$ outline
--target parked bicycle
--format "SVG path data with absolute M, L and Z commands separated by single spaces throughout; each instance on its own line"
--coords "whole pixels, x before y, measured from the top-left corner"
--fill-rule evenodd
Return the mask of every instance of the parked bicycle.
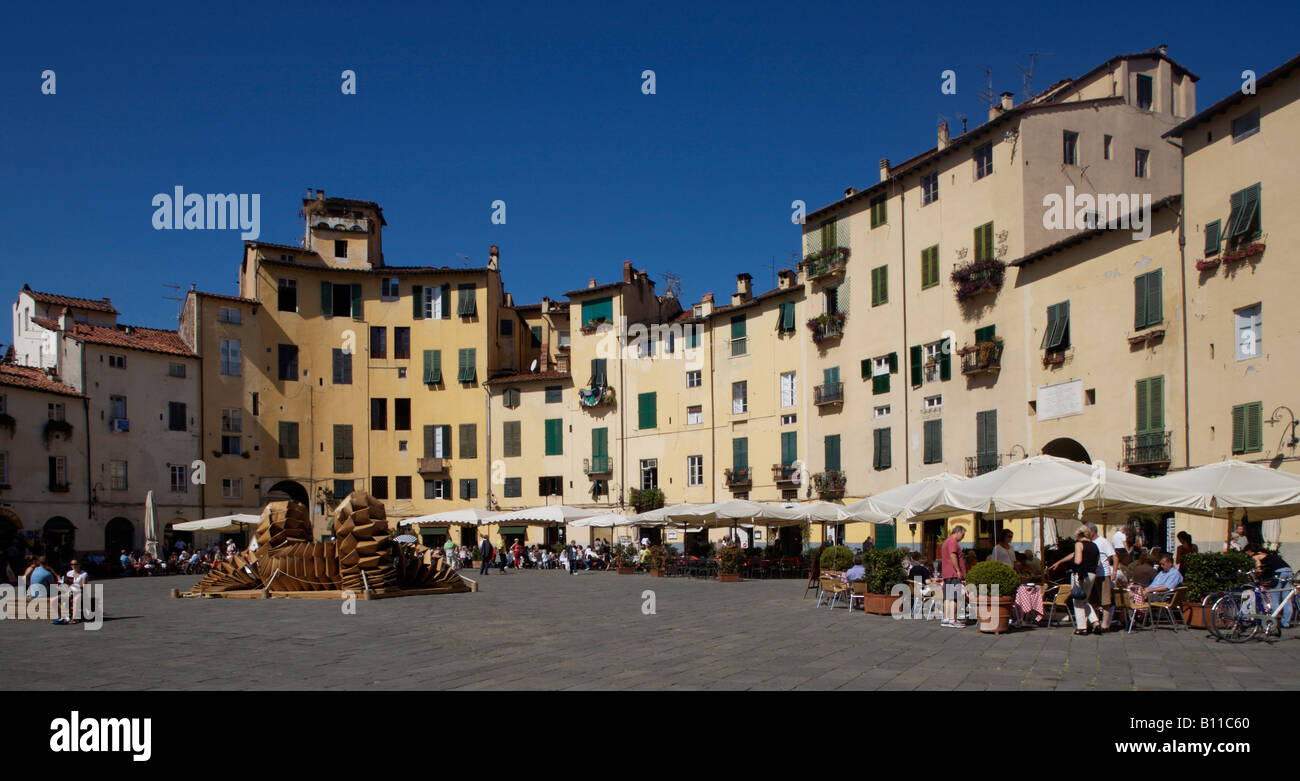
M 1216 639 L 1236 643 L 1246 642 L 1259 636 L 1263 639 L 1280 640 L 1282 627 L 1281 617 L 1286 606 L 1296 600 L 1300 585 L 1280 582 L 1276 588 L 1266 588 L 1258 574 L 1252 574 L 1253 584 L 1235 592 L 1231 592 L 1215 600 L 1206 618 L 1206 622 Z M 1270 599 L 1270 594 L 1278 594 L 1277 600 Z M 1268 607 L 1275 600 L 1277 605 Z

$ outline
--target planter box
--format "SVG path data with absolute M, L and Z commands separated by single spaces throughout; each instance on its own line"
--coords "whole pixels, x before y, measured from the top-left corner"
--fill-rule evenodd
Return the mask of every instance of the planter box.
M 977 600 L 977 611 L 979 630 L 982 632 L 999 634 L 1004 631 L 1012 617 L 1012 607 L 1014 598 L 1010 596 L 999 596 L 996 601 L 990 599 L 986 596 L 979 596 Z
M 889 594 L 877 594 L 867 593 L 863 601 L 865 610 L 868 614 L 885 615 L 890 615 L 894 604 L 899 597 Z
M 1205 618 L 1205 608 L 1200 605 L 1187 605 L 1182 608 L 1182 613 L 1184 620 L 1189 627 L 1199 629 L 1204 629 L 1208 628 Z
M 635 573 L 635 567 L 626 567 L 620 566 L 616 568 L 617 574 L 622 575 L 630 575 Z
M 660 569 L 650 569 L 649 572 L 650 576 L 656 578 L 660 577 L 664 577 L 664 570 Z
M 741 578 L 739 573 L 718 573 L 718 582 L 739 582 Z

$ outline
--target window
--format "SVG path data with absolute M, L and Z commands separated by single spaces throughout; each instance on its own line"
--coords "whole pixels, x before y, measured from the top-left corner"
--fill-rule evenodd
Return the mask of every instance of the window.
M 448 319 L 450 315 L 450 285 L 445 285 L 438 287 L 413 286 L 413 315 L 415 319 Z
M 1078 133 L 1073 131 L 1065 130 L 1063 133 L 1063 164 L 1068 165 L 1078 165 Z
M 733 454 L 732 465 L 733 473 L 740 472 L 743 470 L 748 470 L 749 465 L 748 460 L 748 441 L 747 437 L 733 438 Z M 742 474 L 738 476 L 743 479 L 746 476 Z
M 687 341 L 686 348 L 690 349 L 699 348 L 700 335 L 703 329 L 703 325 L 693 325 L 689 324 L 684 326 L 684 332 Z
M 340 385 L 351 385 L 353 380 L 352 363 L 352 354 L 339 348 L 332 349 L 332 356 L 333 384 Z
M 370 329 L 370 357 L 373 359 L 387 359 L 387 329 L 384 327 L 372 327 Z
M 650 392 L 648 393 L 640 393 L 638 396 L 638 428 L 641 429 L 657 428 L 656 393 Z
M 1162 279 L 1162 270 L 1135 276 L 1135 331 L 1150 327 L 1159 325 L 1163 322 Z
M 62 456 L 50 456 L 48 459 L 48 489 L 54 491 L 66 491 L 68 488 L 66 468 L 66 457 Z
M 563 455 L 563 418 L 554 418 L 544 420 L 545 446 L 544 455 Z
M 641 490 L 649 490 L 658 488 L 657 459 L 640 459 L 640 486 Z
M 978 474 L 983 474 L 998 468 L 997 410 L 978 411 L 976 415 L 976 470 Z
M 540 497 L 557 496 L 563 496 L 563 476 L 542 476 L 538 478 L 538 492 Z
M 52 421 L 56 421 L 60 422 L 65 420 L 65 405 L 62 403 L 49 403 L 47 406 L 48 419 Z
M 1135 151 L 1135 164 L 1134 175 L 1138 178 L 1148 178 L 1148 170 L 1149 150 L 1138 148 Z
M 353 430 L 351 425 L 335 424 L 333 428 L 333 442 L 334 472 L 349 473 L 353 471 L 354 456 L 353 451 Z
M 687 477 L 688 481 L 687 485 L 691 487 L 703 486 L 703 455 L 691 455 L 687 457 Z
M 925 397 L 923 400 L 923 411 L 930 412 L 937 411 L 942 408 L 942 394 Z
M 128 419 L 127 408 L 127 400 L 125 396 L 113 395 L 110 398 L 110 411 L 109 415 L 111 420 L 124 420 Z
M 978 180 L 993 173 L 993 148 L 991 142 L 975 148 L 973 152 L 974 172 L 974 179 Z
M 241 341 L 221 339 L 220 374 L 228 376 L 241 376 Z
M 451 458 L 452 442 L 451 425 L 425 425 L 423 429 L 424 439 L 424 458 Z
M 0 394 L 0 414 L 7 414 L 7 394 Z
M 477 479 L 462 479 L 460 482 L 460 498 L 464 500 L 476 499 L 478 495 L 477 488 Z
M 887 196 L 882 193 L 872 197 L 870 201 L 871 221 L 870 223 L 872 228 L 878 227 L 887 223 Z
M 336 316 L 362 319 L 362 297 L 360 284 L 333 284 L 329 282 L 321 282 L 321 294 L 322 300 L 321 307 L 323 316 L 328 317 Z
M 503 424 L 503 457 L 517 457 L 521 456 L 521 421 L 505 421 Z
M 187 431 L 186 403 L 168 402 L 168 428 L 172 431 Z
M 296 459 L 300 457 L 299 450 L 299 423 L 290 421 L 279 421 L 278 457 L 284 459 Z
M 688 388 L 696 388 L 702 386 L 702 372 L 699 370 L 686 371 L 686 384 Z
M 508 337 L 513 336 L 513 321 L 507 319 L 499 320 L 499 333 L 501 336 Z
M 432 499 L 447 500 L 452 498 L 451 479 L 426 479 L 424 482 L 424 499 Z M 509 477 L 506 482 L 507 491 L 509 490 L 510 480 Z M 508 492 L 505 496 L 511 496 Z
M 974 253 L 976 261 L 989 260 L 994 258 L 994 222 L 988 222 L 974 229 Z
M 475 459 L 477 456 L 477 428 L 476 424 L 459 424 L 459 431 L 460 442 L 459 447 L 459 457 L 463 459 Z
M 921 191 L 922 205 L 927 205 L 934 202 L 938 199 L 939 181 L 939 177 L 937 171 L 929 174 L 924 175 L 921 180 Z
M 128 463 L 124 460 L 110 460 L 110 490 L 127 490 L 128 486 Z
M 278 349 L 278 378 L 282 381 L 297 381 L 298 375 L 298 347 L 294 345 L 279 344 Z
M 1208 257 L 1216 255 L 1220 252 L 1221 240 L 1221 224 L 1220 220 L 1215 220 L 1206 224 L 1205 229 L 1205 245 L 1204 254 Z
M 888 303 L 888 266 L 880 266 L 871 270 L 872 306 L 879 306 Z
M 938 244 L 922 250 L 921 255 L 921 289 L 927 289 L 938 285 L 940 281 L 939 276 L 939 249 Z
M 783 302 L 779 305 L 778 324 L 778 333 L 794 333 L 796 330 L 796 317 L 795 302 L 792 301 L 788 302 Z
M 873 429 L 873 469 L 878 471 L 890 469 L 892 465 L 892 451 L 891 428 L 886 427 Z
M 942 421 L 938 419 L 924 420 L 924 463 L 929 464 L 938 463 L 943 460 L 942 451 Z
M 242 499 L 242 479 L 238 479 L 222 478 L 222 498 L 227 499 Z
M 504 407 L 508 409 L 514 409 L 519 407 L 521 402 L 521 393 L 519 388 L 506 388 L 502 394 L 502 402 Z
M 411 400 L 408 398 L 394 398 L 394 431 L 407 431 L 411 430 Z
M 870 369 L 873 395 L 881 395 L 889 392 L 891 374 L 897 370 L 897 353 L 892 353 L 886 356 L 877 357 L 871 360 Z
M 1245 404 L 1237 405 L 1232 408 L 1232 428 L 1233 432 L 1232 447 L 1233 454 L 1237 454 L 1262 451 L 1262 401 Z
M 1135 426 L 1139 447 L 1145 450 L 1163 444 L 1164 422 L 1164 376 L 1159 376 L 1138 380 L 1135 385 L 1136 412 L 1135 417 Z M 1156 435 L 1160 439 L 1153 439 Z
M 507 498 L 520 498 L 522 495 L 522 479 L 518 477 L 507 477 L 504 483 L 504 496 Z
M 780 423 L 782 426 L 793 425 L 797 424 L 797 414 L 791 413 L 793 414 L 785 414 L 780 416 Z
M 581 323 L 584 328 L 602 323 L 612 323 L 612 297 L 604 297 L 582 302 L 582 319 Z
M 1233 193 L 1230 199 L 1231 211 L 1228 220 L 1227 236 L 1231 248 L 1244 241 L 1254 238 L 1259 235 L 1261 229 L 1260 206 L 1261 195 L 1260 184 L 1256 183 L 1250 187 Z
M 242 440 L 240 435 L 242 431 L 242 410 L 237 408 L 223 408 L 221 414 L 222 447 L 221 451 L 223 455 L 242 455 Z
M 835 435 L 828 435 L 824 437 L 824 461 L 826 470 L 838 472 L 841 471 L 841 436 L 837 434 Z
M 394 358 L 398 360 L 410 360 L 410 327 L 394 327 Z
M 1151 76 L 1139 73 L 1136 77 L 1137 106 L 1143 110 L 1151 110 L 1153 105 L 1153 80 Z
M 889 416 L 891 411 L 891 406 L 887 404 L 885 405 L 879 405 L 873 408 L 873 418 L 877 419 Z
M 780 404 L 781 408 L 788 408 L 797 406 L 797 376 L 796 372 L 785 372 L 780 375 Z
M 188 484 L 185 466 L 173 465 L 169 465 L 169 488 L 171 492 L 182 493 L 186 493 Z M 4 478 L 7 478 L 7 471 L 4 471 Z M 3 479 L 3 482 L 7 483 L 7 479 Z
M 399 279 L 395 277 L 383 277 L 381 280 L 381 300 L 388 301 L 394 301 L 398 299 L 400 294 L 399 283 Z
M 441 350 L 423 350 L 423 369 L 422 382 L 426 384 L 441 384 L 443 381 L 442 371 Z
M 335 479 L 333 482 L 333 492 L 335 497 L 339 499 L 346 498 L 353 492 L 356 481 L 351 479 Z
M 374 497 L 380 499 L 388 499 L 388 480 L 386 476 L 371 476 L 371 492 Z
M 742 414 L 748 412 L 747 401 L 747 381 L 732 382 L 732 414 Z
M 562 403 L 562 393 L 563 389 L 561 385 L 545 386 L 545 403 L 549 404 L 556 403 Z
M 1236 333 L 1236 360 L 1241 361 L 1256 358 L 1261 354 L 1262 344 L 1262 312 L 1261 303 L 1237 310 L 1234 314 Z
M 252 414 L 257 417 L 260 413 L 260 396 L 258 392 L 252 392 L 251 397 Z
M 532 326 L 529 328 L 530 338 L 530 348 L 540 348 L 542 344 L 543 329 L 542 326 Z
M 476 315 L 476 287 L 474 283 L 466 283 L 458 285 L 458 304 L 457 315 L 463 317 L 470 317 Z
M 382 398 L 372 398 L 370 408 L 370 430 L 385 430 L 387 427 L 387 400 Z
M 348 255 L 347 246 L 347 240 L 334 240 L 334 258 L 342 258 L 346 259 Z
M 126 369 L 126 356 L 118 354 L 110 354 L 108 357 L 108 364 L 110 368 L 122 369 Z
M 169 363 L 169 377 L 180 378 L 184 378 L 187 376 L 186 365 L 182 363 Z
M 231 324 L 241 324 L 241 310 L 229 307 L 219 307 L 219 322 Z
M 1260 128 L 1260 110 L 1256 108 L 1245 114 L 1234 119 L 1232 125 L 1233 143 L 1243 140 L 1258 132 Z
M 746 327 L 746 320 L 744 315 L 736 315 L 731 318 L 731 338 L 730 343 L 732 356 L 738 356 L 746 354 L 747 350 Z
M 296 280 L 292 279 L 280 278 L 277 284 L 277 307 L 278 311 L 287 312 L 298 312 L 298 294 Z
M 476 381 L 476 348 L 461 348 L 458 353 L 458 382 L 463 383 L 472 383 Z
M 608 437 L 608 427 L 593 428 L 591 435 L 591 473 L 612 472 L 612 465 L 609 458 Z
M 924 382 L 929 383 L 951 380 L 951 346 L 946 339 L 924 345 L 924 357 L 925 361 Z
M 823 291 L 823 309 L 827 314 L 841 312 L 841 305 L 840 286 L 828 287 Z M 872 273 L 873 281 L 875 276 L 874 269 Z
M 564 349 L 571 347 L 571 338 L 570 331 L 566 330 L 558 331 L 557 343 L 559 348 Z M 540 328 L 537 329 L 538 337 L 538 344 L 534 346 L 540 346 Z
M 400 500 L 410 500 L 412 497 L 412 478 L 409 476 L 396 476 L 394 479 L 395 499 Z
M 1068 349 L 1070 345 L 1069 318 L 1069 300 L 1048 307 L 1048 321 L 1041 347 L 1050 353 L 1061 353 Z
M 821 250 L 837 249 L 840 245 L 838 238 L 838 224 L 832 220 L 824 223 L 819 227 Z
M 697 425 L 702 424 L 702 405 L 695 405 L 687 407 L 687 425 Z
M 1103 159 L 1108 160 L 1112 159 L 1112 147 L 1113 137 L 1110 135 L 1104 135 L 1103 140 Z

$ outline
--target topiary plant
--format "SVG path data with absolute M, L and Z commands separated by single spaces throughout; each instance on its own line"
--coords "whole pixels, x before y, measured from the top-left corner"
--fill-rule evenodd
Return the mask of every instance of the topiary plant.
M 821 554 L 820 563 L 822 570 L 834 570 L 841 571 L 846 570 L 852 565 L 854 553 L 851 549 L 841 545 L 827 546 Z
M 1021 584 L 1020 578 L 1011 566 L 1001 562 L 988 560 L 977 564 L 967 572 L 966 585 L 974 593 L 979 586 L 997 587 L 997 597 L 1013 597 Z
M 660 545 L 653 545 L 648 550 L 646 561 L 648 567 L 652 570 L 662 570 L 669 555 L 666 551 L 664 546 Z

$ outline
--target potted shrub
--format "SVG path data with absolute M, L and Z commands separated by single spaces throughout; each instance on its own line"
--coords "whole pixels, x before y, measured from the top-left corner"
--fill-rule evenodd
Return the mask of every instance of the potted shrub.
M 646 559 L 649 572 L 652 577 L 663 577 L 665 570 L 665 564 L 670 555 L 669 551 L 662 545 L 654 545 L 649 548 Z
M 728 545 L 722 547 L 719 552 L 719 569 L 718 580 L 722 582 L 739 582 L 741 569 L 747 558 L 747 552 L 738 545 Z
M 1021 583 L 1019 577 L 1011 566 L 1004 563 L 988 560 L 975 565 L 967 572 L 966 587 L 975 599 L 980 631 L 1000 634 L 1006 627 L 1012 616 L 1012 607 L 1016 592 Z M 995 599 L 993 593 L 998 594 Z
M 854 554 L 852 550 L 845 546 L 839 545 L 827 546 L 821 553 L 820 562 L 822 571 L 832 570 L 841 572 L 851 568 Z
M 1248 573 L 1255 568 L 1255 561 L 1247 554 L 1238 550 L 1219 553 L 1192 553 L 1184 555 L 1185 571 L 1183 584 L 1187 590 L 1182 610 L 1184 619 L 1191 628 L 1206 628 L 1206 624 L 1202 602 L 1207 595 L 1220 592 L 1237 590 L 1249 583 Z
M 631 545 L 617 545 L 614 550 L 614 558 L 617 574 L 624 575 L 635 574 L 636 559 Z
M 902 567 L 902 561 L 907 552 L 896 548 L 870 549 L 863 554 L 863 565 L 866 571 L 865 578 L 867 594 L 864 599 L 864 607 L 867 613 L 882 615 L 889 615 L 897 597 L 891 593 L 894 586 L 905 581 L 905 574 Z

